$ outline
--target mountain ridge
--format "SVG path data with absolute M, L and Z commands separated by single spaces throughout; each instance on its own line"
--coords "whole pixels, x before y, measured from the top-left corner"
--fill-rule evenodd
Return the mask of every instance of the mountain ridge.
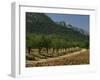
M 70 38 L 74 40 L 77 39 L 82 41 L 85 40 L 89 40 L 89 35 L 84 34 L 77 29 L 76 30 L 72 27 L 73 28 L 70 27 L 69 29 L 68 25 L 64 26 L 66 25 L 61 25 L 54 22 L 53 20 L 43 13 L 35 13 L 27 12 L 26 15 L 26 33 L 31 33 L 40 34 L 44 34 L 49 35 L 54 34 L 69 38 L 70 40 Z

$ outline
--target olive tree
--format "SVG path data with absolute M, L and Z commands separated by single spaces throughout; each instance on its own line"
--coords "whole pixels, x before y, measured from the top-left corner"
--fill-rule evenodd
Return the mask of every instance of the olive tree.
M 35 39 L 35 35 L 33 34 L 28 33 L 27 35 L 26 33 L 26 47 L 28 50 L 29 55 L 30 53 L 32 48 L 35 47 L 35 41 L 36 43 Z

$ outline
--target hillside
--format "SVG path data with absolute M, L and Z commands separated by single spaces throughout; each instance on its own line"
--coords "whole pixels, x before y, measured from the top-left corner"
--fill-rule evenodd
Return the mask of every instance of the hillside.
M 77 46 L 83 47 L 83 46 L 88 48 L 89 46 L 89 35 L 84 34 L 84 32 L 83 32 L 76 28 L 76 29 L 72 26 L 74 25 L 69 24 L 71 25 L 64 25 L 58 24 L 51 19 L 46 15 L 43 13 L 33 13 L 27 12 L 26 15 L 26 34 L 29 34 L 30 37 L 30 34 L 28 33 L 36 34 L 34 35 L 39 35 L 41 37 L 42 37 L 41 35 L 45 35 L 45 39 L 47 36 L 47 39 L 51 38 L 52 41 L 56 39 L 58 39 L 58 41 L 56 41 L 56 47 L 58 44 L 57 44 L 59 40 L 59 44 L 62 43 L 63 40 L 63 42 L 66 41 L 68 46 L 68 43 L 70 47 L 72 45 L 70 44 Z M 28 41 L 26 46 L 30 44 L 29 43 Z M 61 39 L 61 42 L 60 41 Z
M 59 22 L 55 22 L 49 17 L 45 14 L 41 13 L 33 13 L 27 12 L 26 15 L 26 67 L 37 66 L 42 66 L 41 64 L 43 64 L 43 66 L 49 65 L 62 65 L 67 64 L 65 65 L 76 64 L 88 64 L 89 57 L 88 56 L 89 53 L 87 52 L 83 52 L 84 50 L 87 51 L 89 48 L 89 35 L 84 34 L 84 31 L 76 28 L 71 25 L 72 24 L 66 25 L 64 21 L 63 23 L 62 20 L 59 24 Z M 78 55 L 74 54 L 74 52 L 78 52 Z M 67 56 L 70 55 L 70 57 Z M 81 51 L 82 50 L 82 53 Z
M 83 39 L 85 40 L 89 39 L 87 38 L 89 37 L 83 34 L 79 31 L 74 29 L 75 28 L 69 28 L 69 27 L 57 24 L 49 18 L 49 17 L 42 13 L 29 13 L 31 12 L 28 13 L 27 11 L 26 16 L 26 32 L 40 34 L 48 34 L 46 35 L 50 34 L 54 34 L 64 36 L 68 38 L 78 39 L 83 40 Z

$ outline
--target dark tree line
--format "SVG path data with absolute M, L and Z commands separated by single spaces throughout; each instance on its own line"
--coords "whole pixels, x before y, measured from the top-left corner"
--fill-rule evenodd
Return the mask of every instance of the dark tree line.
M 26 36 L 26 50 L 27 48 L 29 55 L 31 51 L 31 49 L 38 49 L 39 54 L 40 54 L 42 49 L 45 48 L 48 55 L 48 53 L 49 49 L 53 48 L 52 49 L 53 54 L 55 50 L 57 52 L 60 50 L 58 49 L 62 49 L 66 50 L 68 48 L 76 47 L 85 48 L 89 48 L 89 42 L 87 41 L 82 40 L 84 41 L 78 41 L 80 40 L 72 41 L 74 40 L 70 38 L 70 40 L 67 38 L 61 36 L 53 35 L 49 35 L 39 34 L 27 33 Z

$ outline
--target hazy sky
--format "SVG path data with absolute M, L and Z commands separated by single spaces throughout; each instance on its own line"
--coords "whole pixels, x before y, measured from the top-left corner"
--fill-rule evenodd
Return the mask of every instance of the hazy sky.
M 46 13 L 46 15 L 50 17 L 53 21 L 58 22 L 63 21 L 67 23 L 68 24 L 72 24 L 74 26 L 84 30 L 88 32 L 89 32 L 89 15 L 82 15 L 68 14 L 58 14 Z

